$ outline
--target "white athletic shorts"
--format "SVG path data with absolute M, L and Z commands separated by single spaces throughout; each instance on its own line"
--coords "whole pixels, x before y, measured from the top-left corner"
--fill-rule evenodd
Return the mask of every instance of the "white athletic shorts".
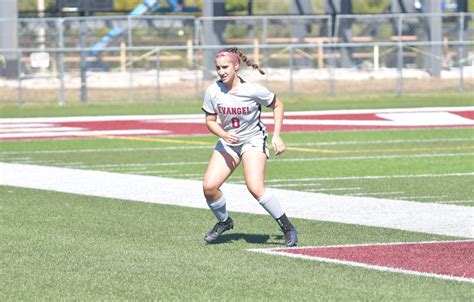
M 219 139 L 214 149 L 215 150 L 221 152 L 225 152 L 238 159 L 241 159 L 244 152 L 251 151 L 256 151 L 263 152 L 269 159 L 269 150 L 267 144 L 267 136 L 259 135 L 252 138 L 241 144 L 235 145 L 231 145 L 227 144 L 223 139 Z

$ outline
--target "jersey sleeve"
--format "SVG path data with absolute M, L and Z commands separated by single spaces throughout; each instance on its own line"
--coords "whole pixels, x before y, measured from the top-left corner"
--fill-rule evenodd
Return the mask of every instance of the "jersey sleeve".
M 266 107 L 271 106 L 275 98 L 275 94 L 274 93 L 269 91 L 267 88 L 260 85 L 256 85 L 255 97 L 257 102 L 258 103 Z
M 210 86 L 206 91 L 204 97 L 203 106 L 202 104 L 202 109 L 206 114 L 215 115 L 217 114 L 212 98 Z

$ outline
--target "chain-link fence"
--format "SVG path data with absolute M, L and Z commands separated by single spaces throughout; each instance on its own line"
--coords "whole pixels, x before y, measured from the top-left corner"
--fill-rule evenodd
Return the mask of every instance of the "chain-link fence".
M 215 77 L 213 56 L 216 51 L 229 45 L 237 46 L 266 71 L 265 77 L 249 68 L 242 68 L 240 72 L 243 78 L 264 84 L 280 95 L 311 97 L 333 96 L 459 93 L 474 93 L 474 13 L 449 14 L 346 15 L 330 16 L 289 16 L 197 18 L 189 16 L 95 17 L 74 18 L 0 19 L 0 23 L 14 22 L 17 28 L 18 48 L 0 48 L 0 103 L 57 102 L 61 104 L 76 102 L 145 102 L 167 100 L 175 101 L 200 99 L 205 88 Z

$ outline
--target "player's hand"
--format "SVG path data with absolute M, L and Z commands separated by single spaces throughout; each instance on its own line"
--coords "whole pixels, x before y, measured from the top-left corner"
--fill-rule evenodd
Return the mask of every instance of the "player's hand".
M 283 153 L 284 152 L 286 147 L 285 144 L 282 139 L 278 136 L 273 136 L 272 141 L 272 145 L 275 152 L 275 155 L 279 155 Z
M 238 135 L 232 132 L 226 132 L 224 136 L 222 137 L 224 140 L 226 142 L 230 144 L 236 144 L 238 143 L 240 139 Z

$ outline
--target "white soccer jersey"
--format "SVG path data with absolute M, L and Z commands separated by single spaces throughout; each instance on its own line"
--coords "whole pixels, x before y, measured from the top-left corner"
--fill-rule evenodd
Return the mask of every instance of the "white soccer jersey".
M 270 106 L 275 99 L 275 94 L 271 92 L 266 88 L 258 84 L 247 82 L 241 79 L 241 84 L 230 93 L 222 81 L 218 80 L 207 88 L 204 98 L 202 110 L 208 114 L 218 115 L 224 131 L 234 131 L 240 138 L 239 144 L 244 143 L 251 138 L 260 133 L 266 135 L 267 131 L 265 126 L 260 119 L 261 111 L 261 105 Z

